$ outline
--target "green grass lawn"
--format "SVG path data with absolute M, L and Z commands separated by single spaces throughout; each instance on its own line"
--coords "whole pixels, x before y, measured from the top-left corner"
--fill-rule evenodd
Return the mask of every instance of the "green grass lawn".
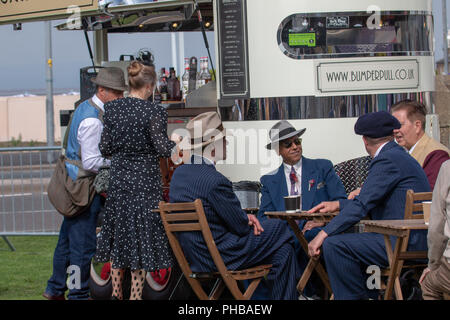
M 4 240 L 0 236 L 0 300 L 43 300 L 42 293 L 44 292 L 47 282 L 52 272 L 52 262 L 53 254 L 57 241 L 57 236 L 12 236 L 8 238 L 17 250 L 11 251 Z

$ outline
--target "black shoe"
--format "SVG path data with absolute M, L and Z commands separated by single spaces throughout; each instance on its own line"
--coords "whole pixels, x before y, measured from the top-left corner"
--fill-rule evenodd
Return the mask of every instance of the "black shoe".
M 64 294 L 63 295 L 55 296 L 48 294 L 50 293 L 45 292 L 41 295 L 48 300 L 66 300 Z

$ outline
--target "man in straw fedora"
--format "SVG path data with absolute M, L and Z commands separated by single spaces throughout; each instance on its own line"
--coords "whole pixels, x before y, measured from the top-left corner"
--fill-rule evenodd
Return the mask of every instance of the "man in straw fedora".
M 215 242 L 227 268 L 234 270 L 246 268 L 265 263 L 273 265 L 267 280 L 272 299 L 294 300 L 298 298 L 296 287 L 300 274 L 294 248 L 294 238 L 286 223 L 280 220 L 267 220 L 261 223 L 254 215 L 248 215 L 241 209 L 241 205 L 232 188 L 232 182 L 216 170 L 215 163 L 226 158 L 226 138 L 227 134 L 217 112 L 207 112 L 199 115 L 190 121 L 186 127 L 188 135 L 184 137 L 180 145 L 181 150 L 192 152 L 189 162 L 177 168 L 172 178 L 169 196 L 171 202 L 191 202 L 197 199 L 201 199 Z M 193 232 L 179 234 L 179 239 L 187 258 L 190 262 L 192 270 L 196 272 L 209 272 L 214 270 L 215 266 L 210 256 L 206 245 L 200 235 Z
M 118 68 L 112 67 L 100 69 L 96 77 L 90 80 L 97 86 L 95 95 L 80 104 L 73 113 L 67 131 L 66 157 L 78 165 L 66 162 L 66 167 L 68 174 L 74 181 L 88 171 L 95 174 L 101 166 L 109 164 L 109 160 L 102 158 L 99 148 L 99 144 L 103 128 L 104 103 L 123 97 L 123 93 L 127 88 L 123 71 Z M 51 277 L 48 281 L 46 289 L 43 295 L 48 300 L 65 300 L 66 283 L 68 268 L 75 271 L 74 275 L 79 277 L 72 288 L 69 288 L 68 299 L 75 299 L 80 300 L 89 298 L 89 288 L 88 283 L 91 261 L 96 249 L 96 231 L 97 215 L 101 208 L 100 196 L 96 195 L 88 209 L 78 216 L 69 218 L 65 217 L 60 230 L 58 242 L 54 252 L 53 263 L 53 272 Z

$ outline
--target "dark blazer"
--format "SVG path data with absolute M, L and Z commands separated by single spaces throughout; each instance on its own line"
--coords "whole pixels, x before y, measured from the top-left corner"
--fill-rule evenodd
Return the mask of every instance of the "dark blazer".
M 340 213 L 330 223 L 325 226 L 323 230 L 330 236 L 338 234 L 358 222 L 367 215 L 374 220 L 380 220 L 403 219 L 405 206 L 406 192 L 409 188 L 417 192 L 427 192 L 431 190 L 426 176 L 419 163 L 412 158 L 403 148 L 393 141 L 391 141 L 382 148 L 378 156 L 373 159 L 370 164 L 368 176 L 361 189 L 360 195 L 353 200 L 339 200 L 340 204 Z M 411 249 L 423 249 L 424 244 L 426 247 L 426 233 L 422 232 L 411 232 L 409 244 Z
M 340 179 L 335 172 L 331 161 L 324 159 L 309 159 L 302 156 L 302 179 L 301 183 L 302 203 L 302 210 L 308 210 L 323 201 L 329 201 L 342 199 L 346 199 L 347 195 L 344 187 Z M 260 208 L 258 213 L 260 217 L 264 216 L 264 212 L 269 211 L 285 211 L 284 196 L 289 196 L 284 169 L 283 163 L 278 169 L 271 174 L 263 175 L 260 180 L 262 185 L 261 193 L 262 195 Z

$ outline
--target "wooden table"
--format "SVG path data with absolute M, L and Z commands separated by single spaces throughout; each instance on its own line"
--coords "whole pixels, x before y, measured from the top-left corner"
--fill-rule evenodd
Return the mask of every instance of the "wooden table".
M 389 263 L 388 280 L 384 297 L 385 300 L 390 300 L 392 297 L 392 291 L 395 290 L 397 300 L 403 300 L 399 278 L 402 267 L 405 260 L 420 259 L 427 259 L 427 251 L 407 251 L 409 236 L 411 230 L 427 230 L 428 228 L 423 219 L 409 219 L 407 220 L 363 220 L 360 222 L 364 227 L 364 232 L 373 232 L 385 235 L 384 236 L 386 250 Z M 390 236 L 395 236 L 397 239 L 394 251 L 391 244 Z
M 281 211 L 264 213 L 270 218 L 276 218 L 286 220 L 295 234 L 305 252 L 308 256 L 308 243 L 299 227 L 298 226 L 296 220 L 304 220 L 327 223 L 336 216 L 339 212 L 331 213 L 308 213 L 304 211 L 293 213 L 289 213 Z M 319 258 L 310 258 L 306 268 L 301 277 L 297 285 L 297 290 L 302 294 L 305 287 L 314 269 L 318 274 L 325 287 L 332 297 L 332 291 L 327 274 L 324 268 L 321 264 Z

